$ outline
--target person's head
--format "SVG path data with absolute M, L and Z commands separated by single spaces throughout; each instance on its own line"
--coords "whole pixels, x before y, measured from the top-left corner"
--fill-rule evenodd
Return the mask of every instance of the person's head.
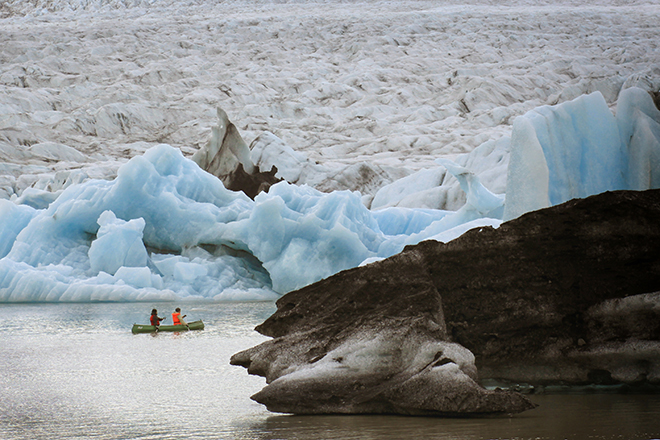
M 180 308 L 177 307 L 175 310 L 175 312 L 181 312 Z
M 152 310 L 151 314 L 153 315 L 157 315 L 157 309 L 152 309 Z

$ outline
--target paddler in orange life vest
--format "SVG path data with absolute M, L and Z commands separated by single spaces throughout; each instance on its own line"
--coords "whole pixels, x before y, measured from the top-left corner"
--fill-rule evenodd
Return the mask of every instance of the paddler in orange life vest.
M 153 309 L 151 314 L 150 321 L 151 325 L 159 328 L 160 322 L 166 318 L 162 318 L 158 317 L 157 310 L 155 309 Z
M 173 325 L 183 325 L 188 326 L 188 325 L 183 319 L 188 315 L 185 315 L 181 316 L 181 312 L 180 308 L 177 307 L 172 315 Z

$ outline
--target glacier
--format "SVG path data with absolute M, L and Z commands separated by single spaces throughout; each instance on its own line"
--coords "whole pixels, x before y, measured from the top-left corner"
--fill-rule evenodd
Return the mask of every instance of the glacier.
M 360 192 L 345 191 L 321 192 L 309 186 L 280 182 L 252 200 L 242 193 L 227 190 L 221 182 L 169 144 L 156 145 L 122 165 L 113 181 L 94 179 L 72 184 L 54 194 L 34 191 L 27 197 L 0 200 L 0 302 L 111 301 L 149 301 L 183 299 L 266 301 L 344 270 L 394 255 L 408 245 L 431 239 L 447 242 L 473 227 L 498 227 L 503 220 L 574 198 L 619 189 L 660 188 L 660 114 L 648 93 L 633 87 L 622 90 L 614 116 L 599 91 L 556 106 L 543 106 L 515 119 L 511 138 L 488 142 L 456 162 L 438 158 L 438 170 L 422 170 L 380 191 L 373 200 L 378 206 L 367 207 Z M 399 201 L 416 199 L 413 188 L 421 190 L 418 200 L 429 200 L 435 188 L 444 186 L 447 179 L 438 177 L 441 168 L 465 194 L 465 203 L 456 210 L 402 207 Z M 277 149 L 275 155 L 259 150 L 260 168 L 268 157 L 283 175 L 299 175 L 303 160 L 277 142 L 269 142 Z M 497 173 L 483 182 L 471 169 L 480 161 L 498 164 Z M 506 193 L 493 192 L 487 188 L 500 186 L 506 174 Z M 432 175 L 440 185 L 425 184 Z

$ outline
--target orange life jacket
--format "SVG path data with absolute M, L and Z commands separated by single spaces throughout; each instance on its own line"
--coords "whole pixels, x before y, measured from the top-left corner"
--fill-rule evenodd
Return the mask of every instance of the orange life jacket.
M 172 314 L 173 324 L 174 325 L 181 325 L 180 318 L 180 312 L 176 312 Z

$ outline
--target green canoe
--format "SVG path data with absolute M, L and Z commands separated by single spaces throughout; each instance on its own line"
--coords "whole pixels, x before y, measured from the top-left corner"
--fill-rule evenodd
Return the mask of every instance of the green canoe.
M 176 332 L 192 330 L 204 330 L 204 323 L 200 320 L 188 323 L 188 328 L 184 325 L 161 325 L 158 327 L 158 332 Z M 132 328 L 132 334 L 145 333 L 154 333 L 157 329 L 155 326 L 149 325 L 144 325 L 134 324 Z

